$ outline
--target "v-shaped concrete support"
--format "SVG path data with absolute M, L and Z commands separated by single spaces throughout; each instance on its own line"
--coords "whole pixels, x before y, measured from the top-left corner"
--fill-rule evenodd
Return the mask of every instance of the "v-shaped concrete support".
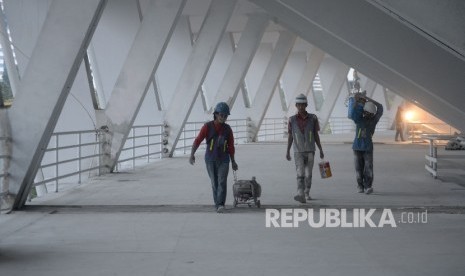
M 318 114 L 320 124 L 320 128 L 322 131 L 328 122 L 337 100 L 340 94 L 342 87 L 347 80 L 347 75 L 349 71 L 349 67 L 346 65 L 336 60 L 329 66 L 333 67 L 331 71 L 333 73 L 333 77 L 330 85 L 328 89 L 324 89 L 325 98 L 322 106 Z
M 44 24 L 24 75 L 10 113 L 11 126 L 13 143 L 13 153 L 10 171 L 10 177 L 9 193 L 14 199 L 12 208 L 18 208 L 24 205 L 55 126 L 82 61 L 91 38 L 107 1 L 85 0 L 59 0 L 51 4 Z
M 313 46 L 310 52 L 309 59 L 304 70 L 297 86 L 295 90 L 289 99 L 287 107 L 287 115 L 288 117 L 295 113 L 295 109 L 291 107 L 295 104 L 295 98 L 301 93 L 305 94 L 310 101 L 313 97 L 308 98 L 308 92 L 311 91 L 313 81 L 322 62 L 325 54 L 323 51 Z
M 104 154 L 103 160 L 103 164 L 106 168 L 106 172 L 113 171 L 125 142 L 152 80 L 154 73 L 157 68 L 185 4 L 185 0 L 153 0 L 142 22 L 116 83 L 107 106 L 103 114 L 98 114 L 98 126 L 101 128 L 108 127 L 108 131 L 105 135 L 105 140 L 102 146 L 102 150 Z
M 296 38 L 294 34 L 285 31 L 281 31 L 270 61 L 266 69 L 255 97 L 251 111 L 250 110 L 249 134 L 248 141 L 256 141 L 258 132 L 262 123 L 275 90 L 279 79 L 283 71 L 291 51 L 294 45 Z
M 165 122 L 168 126 L 168 142 L 167 147 L 169 156 L 173 156 L 175 149 L 183 128 L 197 97 L 200 88 L 205 78 L 230 18 L 234 10 L 237 0 L 216 0 L 212 1 L 190 56 L 184 68 L 171 102 L 165 115 Z
M 223 79 L 217 94 L 213 103 L 214 104 L 220 101 L 227 102 L 232 110 L 234 104 L 241 85 L 243 82 L 248 69 L 257 50 L 268 23 L 268 16 L 265 14 L 253 14 L 248 17 L 247 25 L 242 33 L 237 47 L 232 57 L 231 61 Z

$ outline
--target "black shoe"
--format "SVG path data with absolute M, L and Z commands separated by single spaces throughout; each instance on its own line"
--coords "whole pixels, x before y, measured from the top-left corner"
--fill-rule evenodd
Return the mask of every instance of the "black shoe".
M 295 197 L 294 195 L 294 200 L 295 200 L 301 203 L 306 203 L 306 200 L 304 195 L 296 195 Z
M 224 213 L 225 209 L 226 208 L 222 205 L 220 205 L 219 207 L 218 205 L 217 212 L 218 213 Z

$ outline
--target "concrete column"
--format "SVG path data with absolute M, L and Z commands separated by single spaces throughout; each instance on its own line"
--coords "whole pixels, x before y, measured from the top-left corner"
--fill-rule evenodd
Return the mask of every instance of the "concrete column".
M 184 68 L 171 102 L 165 115 L 165 122 L 168 126 L 167 130 L 169 131 L 167 148 L 169 156 L 173 156 L 178 140 L 199 92 L 220 42 L 234 9 L 237 0 L 217 0 L 212 1 L 197 38 L 190 56 Z
M 87 49 L 87 57 L 92 75 L 92 80 L 93 84 L 92 86 L 96 92 L 92 93 L 92 97 L 95 109 L 105 109 L 106 105 L 106 100 L 105 95 L 101 81 L 101 76 L 97 61 L 95 54 L 94 48 L 92 43 L 90 43 Z
M 164 110 L 164 105 L 160 89 L 159 88 L 157 80 L 157 76 L 156 71 L 153 76 L 151 81 L 153 86 L 155 98 L 156 98 L 157 107 L 158 111 L 160 111 Z M 141 22 L 143 21 L 143 17 L 142 8 L 140 1 L 141 0 L 136 0 L 136 2 L 138 10 L 139 18 Z
M 266 69 L 262 80 L 257 91 L 250 113 L 250 119 L 249 134 L 248 141 L 256 141 L 257 135 L 275 90 L 280 77 L 285 66 L 296 39 L 296 35 L 285 31 L 281 31 L 270 61 Z
M 153 77 L 152 82 L 152 84 L 154 89 L 155 99 L 156 97 L 157 107 L 159 111 L 161 111 L 165 110 L 165 105 L 163 99 L 162 94 L 159 87 L 157 79 L 158 79 L 156 72 L 155 73 Z
M 295 91 L 293 93 L 289 99 L 287 110 L 287 115 L 288 117 L 295 113 L 295 109 L 291 107 L 295 105 L 295 99 L 300 93 L 304 93 L 310 101 L 313 97 L 308 98 L 308 92 L 312 90 L 312 85 L 318 70 L 324 57 L 325 53 L 321 50 L 313 46 L 310 52 L 309 59 L 303 72 Z
M 12 208 L 18 208 L 24 205 L 48 143 L 82 61 L 89 43 L 100 18 L 107 0 L 83 0 L 79 1 L 71 0 L 52 1 L 42 29 L 24 75 L 13 105 L 10 111 L 10 115 L 13 145 L 13 151 L 10 174 L 9 194 L 15 198 Z
M 324 93 L 325 97 L 323 104 L 318 114 L 320 124 L 320 128 L 322 131 L 328 122 L 334 108 L 336 102 L 340 94 L 341 90 L 347 79 L 347 75 L 350 68 L 346 65 L 334 59 L 334 69 L 331 71 L 334 72 L 332 81 L 328 89 L 324 89 Z
M 153 79 L 153 75 L 157 68 L 185 4 L 185 0 L 153 0 L 147 11 L 120 73 L 103 116 L 98 116 L 98 127 L 108 129 L 105 133 L 104 143 L 107 143 L 101 147 L 104 152 L 103 163 L 106 167 L 106 171 L 113 171 L 117 163 L 119 156 L 148 89 Z
M 9 118 L 8 113 L 8 109 L 1 108 L 0 111 L 0 174 L 5 176 L 0 177 L 0 210 L 9 210 L 13 202 L 12 198 L 8 195 L 9 185 L 9 176 L 8 176 L 10 164 L 10 159 L 12 154 L 11 149 L 11 131 Z
M 373 97 L 377 84 L 377 83 L 372 80 L 368 78 L 367 79 L 364 86 L 364 89 L 361 90 L 366 90 L 367 96 L 371 98 Z
M 0 10 L 0 33 L 1 31 L 0 39 L 0 43 L 2 47 L 3 56 L 5 65 L 7 71 L 10 84 L 11 90 L 13 96 L 15 95 L 18 89 L 19 83 L 20 83 L 19 72 L 15 63 L 13 52 L 11 48 L 11 42 L 9 39 L 8 35 L 6 19 L 3 10 Z
M 253 14 L 248 17 L 247 25 L 242 33 L 237 47 L 232 57 L 231 61 L 223 79 L 217 94 L 213 103 L 224 101 L 228 103 L 231 109 L 232 109 L 241 85 L 243 85 L 244 79 L 249 67 L 258 48 L 263 35 L 268 24 L 268 16 L 265 14 Z

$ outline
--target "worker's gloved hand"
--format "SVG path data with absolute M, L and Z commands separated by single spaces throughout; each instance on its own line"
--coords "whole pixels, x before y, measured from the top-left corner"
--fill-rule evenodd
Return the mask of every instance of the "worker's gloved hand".
M 236 162 L 234 161 L 232 161 L 232 168 L 234 171 L 238 170 L 238 166 Z
M 193 155 L 191 155 L 189 159 L 189 163 L 192 165 L 196 164 L 195 163 L 195 156 Z
M 320 158 L 323 159 L 324 159 L 324 155 L 323 151 L 320 151 Z
M 289 152 L 287 152 L 286 154 L 286 158 L 289 162 L 290 161 L 292 160 L 291 156 Z

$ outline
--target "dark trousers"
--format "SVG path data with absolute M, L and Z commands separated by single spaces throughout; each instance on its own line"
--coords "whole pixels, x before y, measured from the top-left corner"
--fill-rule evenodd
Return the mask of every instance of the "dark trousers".
M 357 183 L 359 188 L 362 188 L 366 189 L 372 187 L 373 179 L 374 175 L 373 174 L 373 151 L 360 151 L 354 150 L 354 159 L 356 174 Z
M 206 161 L 206 165 L 207 171 L 211 181 L 212 191 L 214 203 L 216 208 L 219 206 L 224 206 L 225 204 L 227 192 L 227 180 L 229 169 L 229 162 L 215 161 Z
M 398 140 L 400 134 L 401 141 L 405 141 L 404 137 L 403 136 L 403 131 L 404 133 L 403 126 L 401 125 L 397 125 L 396 128 L 395 141 L 399 141 Z

